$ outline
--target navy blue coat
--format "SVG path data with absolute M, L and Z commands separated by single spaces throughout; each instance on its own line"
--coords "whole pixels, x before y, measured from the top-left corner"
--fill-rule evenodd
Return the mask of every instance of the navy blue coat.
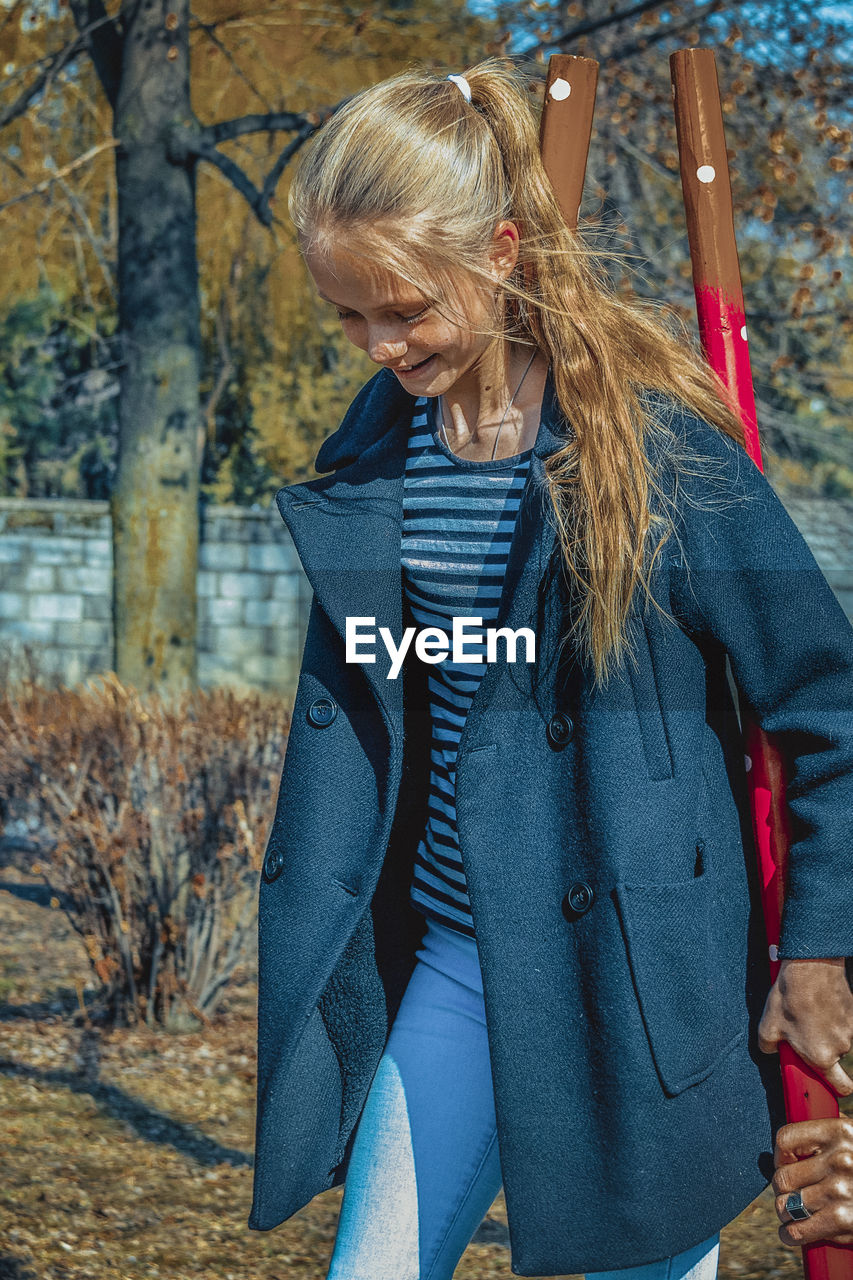
M 783 1119 L 776 1057 L 759 1053 L 755 1033 L 769 982 L 741 736 L 726 669 L 726 654 L 740 695 L 790 759 L 789 803 L 793 832 L 781 955 L 794 958 L 853 954 L 850 854 L 853 805 L 853 631 L 801 535 L 763 475 L 737 443 L 672 402 L 674 432 L 709 462 L 677 486 L 677 526 L 655 579 L 657 595 L 675 621 L 637 606 L 631 624 L 638 656 L 595 692 L 586 665 L 556 647 L 574 604 L 560 572 L 542 465 L 567 432 L 549 378 L 496 624 L 537 630 L 537 662 L 487 666 L 467 718 L 456 765 L 458 830 L 481 963 L 513 1273 L 550 1275 L 628 1267 L 677 1253 L 715 1233 L 763 1190 L 772 1171 L 773 1132 Z M 251 1229 L 270 1230 L 346 1176 L 353 1132 L 409 976 L 425 921 L 407 901 L 413 854 L 424 821 L 428 764 L 427 666 L 411 654 L 396 681 L 380 643 L 373 666 L 344 662 L 345 617 L 372 616 L 398 640 L 410 620 L 402 587 L 400 551 L 404 464 L 414 401 L 386 369 L 369 382 L 317 456 L 318 479 L 286 486 L 275 496 L 314 592 L 281 784 L 260 885 L 257 1132 Z M 556 714 L 572 722 L 561 739 L 547 728 Z

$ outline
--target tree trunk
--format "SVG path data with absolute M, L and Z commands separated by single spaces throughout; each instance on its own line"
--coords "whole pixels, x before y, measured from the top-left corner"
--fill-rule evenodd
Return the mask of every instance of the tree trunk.
M 134 0 L 123 5 L 124 47 L 114 126 L 117 139 L 119 324 L 122 344 L 119 456 L 112 502 L 115 559 L 114 604 L 117 675 L 143 691 L 178 692 L 196 684 L 196 579 L 198 551 L 200 321 L 196 248 L 195 174 L 192 160 L 181 166 L 169 160 L 169 138 L 174 128 L 192 126 L 188 48 L 189 0 Z

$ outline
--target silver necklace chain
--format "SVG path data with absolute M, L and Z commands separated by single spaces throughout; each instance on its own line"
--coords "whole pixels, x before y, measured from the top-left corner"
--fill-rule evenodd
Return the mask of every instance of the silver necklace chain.
M 491 459 L 495 460 L 496 451 L 502 428 L 507 417 L 539 351 L 535 349 L 501 419 L 495 439 Z M 451 449 L 447 435 L 445 423 L 443 396 L 439 396 L 439 403 L 440 418 L 439 427 L 439 435 L 443 435 L 446 448 Z

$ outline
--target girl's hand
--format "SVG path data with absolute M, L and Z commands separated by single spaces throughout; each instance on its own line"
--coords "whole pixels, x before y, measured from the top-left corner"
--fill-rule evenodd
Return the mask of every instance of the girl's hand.
M 776 1213 L 783 1225 L 779 1230 L 779 1238 L 784 1245 L 792 1248 L 821 1240 L 841 1244 L 853 1244 L 853 1121 L 846 1117 L 800 1122 L 786 1125 L 777 1132 L 774 1156 L 777 1171 L 772 1181 L 776 1199 Z M 792 1191 L 801 1191 L 803 1204 L 813 1216 L 803 1221 L 792 1221 L 785 1208 L 785 1200 Z
M 766 1053 L 776 1052 L 779 1040 L 786 1040 L 803 1060 L 825 1076 L 830 1085 L 841 1095 L 853 1094 L 853 1081 L 840 1064 L 840 1059 L 853 1047 L 853 996 L 846 978 L 844 958 L 821 959 L 782 959 L 778 976 L 767 997 L 758 1031 L 759 1048 Z

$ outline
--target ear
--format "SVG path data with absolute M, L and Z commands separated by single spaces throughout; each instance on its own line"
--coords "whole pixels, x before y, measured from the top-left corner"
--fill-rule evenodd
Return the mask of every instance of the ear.
M 516 223 L 504 220 L 498 223 L 493 234 L 492 241 L 489 252 L 490 266 L 496 279 L 505 280 L 511 275 L 518 261 L 520 236 L 519 228 Z

